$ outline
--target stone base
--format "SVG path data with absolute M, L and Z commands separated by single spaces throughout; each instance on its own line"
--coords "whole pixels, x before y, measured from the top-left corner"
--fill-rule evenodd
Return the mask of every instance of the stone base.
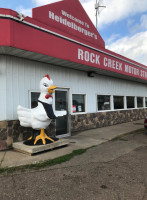
M 73 133 L 77 131 L 84 131 L 89 129 L 105 127 L 114 125 L 124 123 L 130 122 L 138 120 L 143 119 L 147 116 L 147 108 L 141 108 L 139 109 L 120 110 L 119 110 L 103 112 L 91 113 L 82 114 L 78 115 L 72 115 L 71 118 L 71 133 Z
M 22 142 L 19 142 L 13 143 L 12 147 L 13 145 L 14 150 L 30 155 L 31 155 L 42 152 L 49 150 L 52 150 L 56 148 L 65 146 L 69 144 L 69 141 L 66 139 L 59 139 L 59 140 L 53 143 L 48 144 L 44 145 L 38 145 L 30 146 L 23 144 L 23 140 Z
M 73 136 L 75 132 L 80 131 L 84 131 L 89 129 L 105 127 L 123 123 L 130 122 L 138 120 L 143 119 L 147 116 L 147 108 L 141 108 L 139 109 L 119 110 L 104 112 L 89 113 L 77 115 L 71 115 L 71 120 L 69 125 L 71 128 L 71 132 Z M 0 121 L 0 150 L 5 150 L 11 148 L 13 143 L 23 141 L 28 139 L 33 133 L 33 129 L 20 126 L 20 124 L 18 120 L 12 120 L 10 121 Z M 45 131 L 48 136 L 51 137 L 55 137 L 56 135 L 56 131 L 55 120 L 54 120 Z

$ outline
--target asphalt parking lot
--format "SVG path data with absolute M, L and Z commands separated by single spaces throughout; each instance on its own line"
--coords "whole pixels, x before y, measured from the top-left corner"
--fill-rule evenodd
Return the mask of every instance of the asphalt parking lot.
M 7 200 L 11 199 L 20 200 L 34 200 L 32 199 L 41 200 L 66 200 L 114 200 L 147 200 L 147 136 L 143 130 L 133 134 L 121 137 L 89 149 L 83 155 L 76 156 L 67 162 L 42 169 L 23 172 L 17 171 L 8 175 L 0 175 L 0 188 L 1 200 Z

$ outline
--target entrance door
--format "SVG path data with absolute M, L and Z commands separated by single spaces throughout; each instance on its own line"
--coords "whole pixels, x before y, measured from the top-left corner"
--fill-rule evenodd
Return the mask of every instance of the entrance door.
M 68 107 L 69 97 L 69 91 L 66 89 L 56 89 L 55 92 L 55 110 L 60 111 L 66 110 L 67 111 L 67 115 L 66 115 L 62 117 L 58 117 L 56 120 L 56 136 L 59 137 L 64 137 L 70 135 L 69 124 L 69 113 L 68 109 L 69 105 Z

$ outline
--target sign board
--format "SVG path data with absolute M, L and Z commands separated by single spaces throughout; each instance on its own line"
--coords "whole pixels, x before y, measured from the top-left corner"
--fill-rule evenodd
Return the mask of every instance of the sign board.
M 39 7 L 33 9 L 33 19 L 34 19 L 43 23 L 58 30 L 64 31 L 63 32 L 63 34 L 66 33 L 72 36 L 81 40 L 85 40 L 86 41 L 94 44 L 100 47 L 104 48 L 105 46 L 104 40 L 103 40 L 95 27 L 89 18 L 87 14 L 78 0 L 65 0 L 43 6 Z

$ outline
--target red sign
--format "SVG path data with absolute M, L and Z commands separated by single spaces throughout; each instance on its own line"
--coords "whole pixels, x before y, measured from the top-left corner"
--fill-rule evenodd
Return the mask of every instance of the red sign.
M 70 35 L 85 41 L 88 42 L 92 43 L 100 47 L 105 48 L 105 44 L 103 40 L 95 27 L 89 18 L 87 14 L 78 0 L 64 0 L 62 1 L 43 6 L 39 7 L 33 9 L 33 19 L 37 19 L 36 20 L 41 22 L 58 30 L 59 30 L 63 31 L 63 35 L 65 33 L 71 34 Z
M 73 113 L 77 112 L 76 111 L 76 105 L 73 105 Z
M 77 56 L 78 60 L 80 60 L 83 64 L 92 66 L 94 67 L 119 73 L 126 75 L 132 76 L 138 78 L 147 79 L 147 68 L 145 67 L 138 67 L 134 65 L 130 62 L 126 63 L 124 59 L 117 59 L 114 57 L 112 57 L 102 53 L 93 51 L 91 50 L 87 50 L 87 48 L 83 48 L 81 47 L 76 51 L 78 51 Z

